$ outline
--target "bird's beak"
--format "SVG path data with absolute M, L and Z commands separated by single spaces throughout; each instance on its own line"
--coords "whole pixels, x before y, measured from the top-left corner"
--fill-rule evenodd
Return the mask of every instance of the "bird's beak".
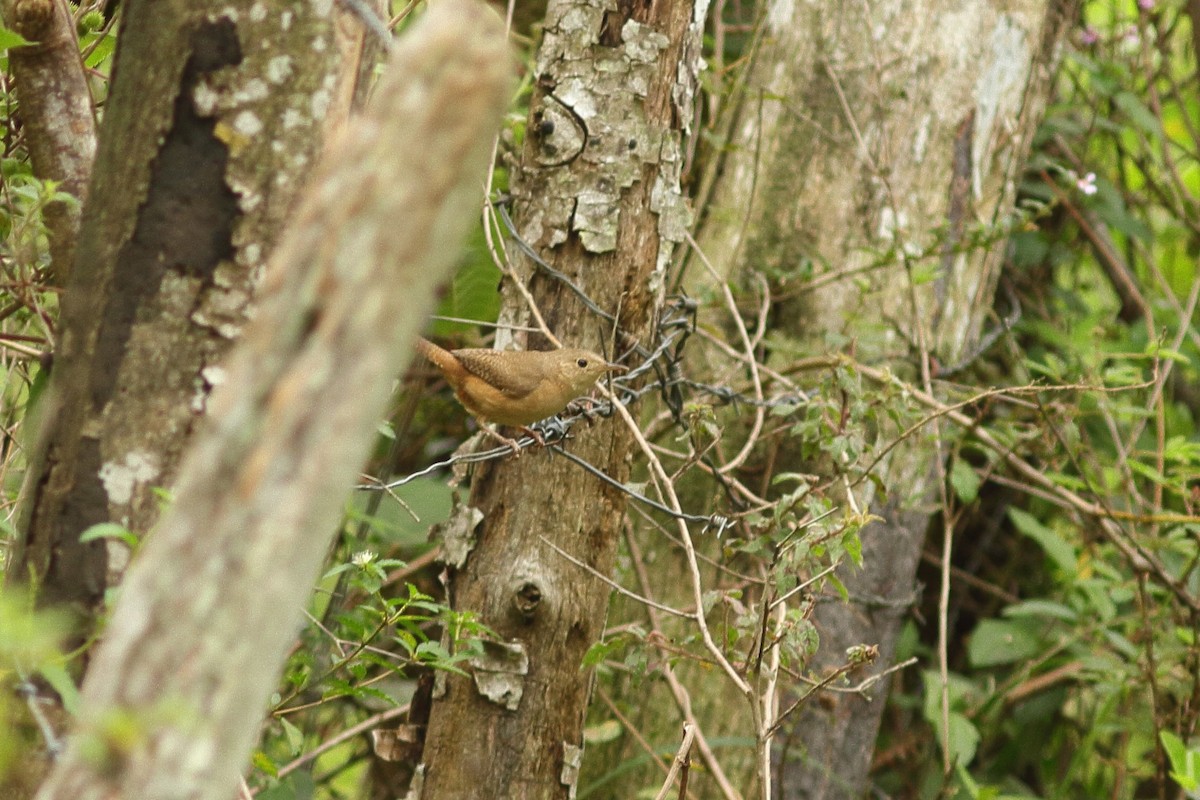
M 628 367 L 610 362 L 606 362 L 605 366 L 607 371 L 614 372 L 623 373 L 628 371 Z

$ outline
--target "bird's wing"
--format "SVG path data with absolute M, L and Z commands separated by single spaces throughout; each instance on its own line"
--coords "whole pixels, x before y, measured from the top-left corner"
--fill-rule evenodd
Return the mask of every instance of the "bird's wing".
M 500 352 L 487 349 L 460 349 L 452 352 L 467 370 L 496 388 L 507 397 L 514 399 L 520 399 L 528 395 L 536 389 L 542 378 L 539 370 L 532 368 L 533 364 L 525 357 L 535 355 L 524 352 Z

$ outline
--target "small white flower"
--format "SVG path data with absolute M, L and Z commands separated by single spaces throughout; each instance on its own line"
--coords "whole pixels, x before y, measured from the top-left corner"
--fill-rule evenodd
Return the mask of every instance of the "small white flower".
M 372 563 L 376 557 L 376 553 L 370 550 L 364 550 L 355 553 L 351 558 L 351 562 L 357 567 L 362 568 Z

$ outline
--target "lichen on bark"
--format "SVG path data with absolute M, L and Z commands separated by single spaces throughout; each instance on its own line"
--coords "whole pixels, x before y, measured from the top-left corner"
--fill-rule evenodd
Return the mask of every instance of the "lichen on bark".
M 543 90 L 539 107 L 534 113 L 535 162 L 555 171 L 549 181 L 540 184 L 537 197 L 524 196 L 525 221 L 520 232 L 526 241 L 539 247 L 556 247 L 575 233 L 587 252 L 604 253 L 616 249 L 622 193 L 647 174 L 646 166 L 657 165 L 652 208 L 660 217 L 660 234 L 671 242 L 682 242 L 692 216 L 677 187 L 682 163 L 679 131 L 668 130 L 649 120 L 645 102 L 669 39 L 651 27 L 632 19 L 625 20 L 615 35 L 605 28 L 612 20 L 603 6 L 590 3 L 552 5 L 537 63 L 538 84 Z M 676 96 L 676 103 L 690 100 L 690 93 Z M 572 169 L 557 169 L 579 159 Z M 663 248 L 661 253 L 665 259 L 671 248 Z

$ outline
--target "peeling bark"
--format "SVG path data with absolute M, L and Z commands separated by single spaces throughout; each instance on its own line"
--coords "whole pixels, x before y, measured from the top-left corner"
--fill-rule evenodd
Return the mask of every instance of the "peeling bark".
M 546 261 L 580 287 L 599 307 L 617 315 L 620 327 L 617 349 L 648 342 L 662 298 L 663 276 L 675 243 L 683 239 L 689 217 L 679 189 L 683 130 L 690 119 L 704 2 L 616 3 L 606 8 L 583 0 L 550 3 L 537 64 L 530 122 L 520 167 L 514 173 L 514 218 L 518 235 Z M 514 710 L 483 695 L 474 678 L 447 677 L 443 696 L 435 695 L 424 754 L 412 795 L 430 800 L 508 797 L 543 798 L 574 796 L 583 749 L 582 731 L 592 674 L 580 668 L 583 656 L 603 631 L 609 588 L 557 553 L 551 543 L 606 575 L 612 572 L 623 505 L 622 494 L 548 451 L 496 465 L 481 465 L 474 476 L 470 504 L 484 515 L 464 564 L 451 570 L 450 595 L 455 609 L 475 610 L 504 647 L 519 647 L 528 658 L 528 670 L 505 673 L 521 694 Z M 550 329 L 566 343 L 598 349 L 612 323 L 592 315 L 572 292 L 510 245 L 516 273 L 530 288 Z M 627 478 L 631 439 L 622 426 L 605 421 L 579 433 L 569 449 L 617 479 Z M 502 321 L 527 324 L 529 314 L 512 284 L 506 285 Z
M 106 588 L 117 584 L 129 551 L 116 541 L 80 544 L 77 537 L 92 524 L 114 521 L 142 535 L 157 521 L 161 502 L 155 490 L 172 487 L 181 453 L 223 373 L 217 365 L 246 323 L 260 272 L 301 186 L 307 181 L 328 129 L 345 115 L 349 103 L 339 99 L 338 85 L 347 63 L 335 35 L 335 4 L 311 3 L 277 9 L 262 4 L 248 11 L 217 3 L 131 1 L 126 7 L 95 176 L 84 217 L 75 270 L 62 303 L 62 330 L 43 416 L 47 422 L 27 475 L 19 525 L 25 537 L 10 574 L 38 585 L 42 604 L 69 604 L 85 617 L 96 612 Z
M 228 380 L 213 395 L 211 413 L 181 469 L 175 501 L 131 568 L 82 692 L 79 728 L 40 794 L 40 800 L 96 800 L 119 797 L 147 800 L 229 800 L 256 741 L 262 712 L 302 618 L 301 613 L 341 515 L 346 493 L 370 448 L 397 374 L 410 357 L 417 329 L 433 305 L 436 285 L 453 265 L 471 220 L 494 134 L 509 99 L 511 63 L 502 25 L 492 12 L 469 0 L 444 0 L 429 11 L 396 53 L 369 113 L 351 124 L 330 149 L 269 267 L 263 302 L 246 335 L 222 369 Z

